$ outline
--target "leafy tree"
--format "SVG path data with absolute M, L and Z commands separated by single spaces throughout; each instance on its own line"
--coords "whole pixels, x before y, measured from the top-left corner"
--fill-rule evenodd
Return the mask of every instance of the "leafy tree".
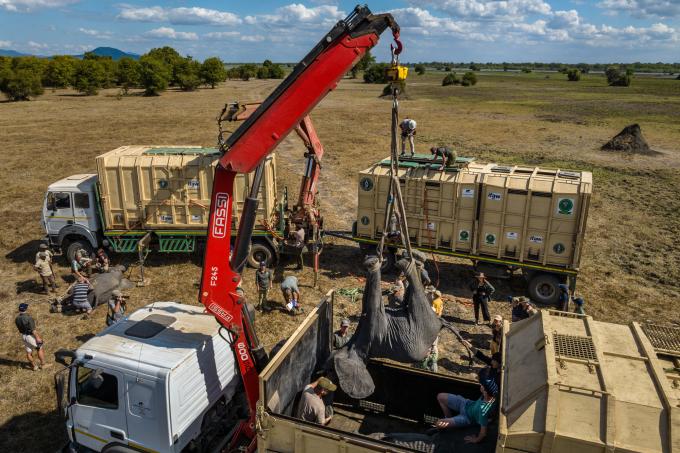
M 98 62 L 103 71 L 104 77 L 101 84 L 101 88 L 108 88 L 114 86 L 116 81 L 117 75 L 117 63 L 113 61 L 110 56 L 103 56 L 97 55 L 91 52 L 86 52 L 83 57 L 83 60 L 90 60 Z
M 55 56 L 48 62 L 45 73 L 43 77 L 43 85 L 55 88 L 65 88 L 74 84 L 74 78 L 75 68 L 78 62 L 78 60 L 70 56 Z
M 532 69 L 525 67 L 524 66 L 521 70 L 522 73 L 531 73 L 532 71 Z
M 676 78 L 676 80 L 680 80 L 680 76 L 679 74 Z
M 74 81 L 73 85 L 76 90 L 87 95 L 96 95 L 99 89 L 105 85 L 107 77 L 104 66 L 100 62 L 95 59 L 84 59 L 76 63 L 74 74 Z
M 200 75 L 201 65 L 198 61 L 193 60 L 191 57 L 187 57 L 177 64 L 176 69 L 177 85 L 184 91 L 194 91 L 201 83 Z
M 265 60 L 262 66 L 257 69 L 256 73 L 257 79 L 272 79 L 283 78 L 284 72 L 280 65 L 272 63 L 270 60 Z
M 452 71 L 452 67 L 447 65 L 447 66 L 444 67 L 444 71 L 446 72 L 450 72 Z
M 158 95 L 167 88 L 172 75 L 172 71 L 163 61 L 156 58 L 145 55 L 140 59 L 139 66 L 140 84 L 145 90 L 145 95 L 148 96 Z
M 567 72 L 567 77 L 569 81 L 579 81 L 581 77 L 581 71 L 577 68 L 570 68 Z
M 464 86 L 469 86 L 476 85 L 477 81 L 477 77 L 475 73 L 473 72 L 466 72 L 463 76 L 461 80 L 461 84 Z
M 366 69 L 363 76 L 364 82 L 369 83 L 387 83 L 386 72 L 389 66 L 388 64 L 384 63 L 379 63 L 377 64 L 373 64 Z
M 122 87 L 124 94 L 128 94 L 129 89 L 140 84 L 140 64 L 135 60 L 125 56 L 118 61 L 116 80 L 117 84 Z
M 461 80 L 457 77 L 455 72 L 450 72 L 452 73 L 447 74 L 442 81 L 442 86 L 457 85 L 461 83 Z
M 278 64 L 273 64 L 273 65 L 269 67 L 269 78 L 274 79 L 282 79 L 284 76 L 284 71 L 282 67 Z
M 371 54 L 369 49 L 362 57 L 352 69 L 350 70 L 351 78 L 357 78 L 358 72 L 361 71 L 366 71 L 371 65 L 375 64 L 375 57 Z
M 204 84 L 209 85 L 214 89 L 217 83 L 222 82 L 227 78 L 227 72 L 221 59 L 217 57 L 206 58 L 201 66 L 200 71 L 200 76 L 201 80 Z
M 414 68 L 415 71 L 417 75 L 424 75 L 426 70 L 424 65 L 420 64 L 416 64 Z
M 40 73 L 27 66 L 16 65 L 14 68 L 6 67 L 0 69 L 0 91 L 4 93 L 9 100 L 14 101 L 28 100 L 33 97 L 43 94 L 44 91 L 42 86 Z
M 626 87 L 630 85 L 632 78 L 633 70 L 629 69 L 624 72 L 615 67 L 609 66 L 605 72 L 609 86 L 622 86 Z
M 469 67 L 470 70 L 475 71 L 480 71 L 480 66 L 474 63 L 471 63 Z
M 166 65 L 170 72 L 169 84 L 173 86 L 179 85 L 178 72 L 179 67 L 184 59 L 174 48 L 167 46 L 160 48 L 154 48 L 144 55 L 160 61 Z

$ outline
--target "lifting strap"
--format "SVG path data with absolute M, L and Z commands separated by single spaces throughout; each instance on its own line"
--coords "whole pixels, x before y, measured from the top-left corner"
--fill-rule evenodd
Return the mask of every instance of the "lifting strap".
M 409 236 L 405 209 L 398 176 L 399 156 L 397 148 L 397 129 L 399 122 L 398 100 L 399 88 L 399 83 L 391 83 L 392 99 L 391 134 L 390 179 L 390 185 L 386 202 L 384 223 L 380 242 L 377 248 L 377 254 L 380 261 L 383 262 L 383 254 L 385 242 L 391 218 L 394 212 L 396 202 L 396 212 L 401 241 L 407 252 L 412 265 L 415 265 Z M 401 51 L 400 45 L 396 48 L 392 47 L 392 66 L 398 66 L 398 56 Z

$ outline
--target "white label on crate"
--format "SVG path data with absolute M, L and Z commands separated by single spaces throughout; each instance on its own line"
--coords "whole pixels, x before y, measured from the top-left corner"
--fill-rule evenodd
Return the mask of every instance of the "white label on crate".
M 474 198 L 474 189 L 470 188 L 464 188 L 462 191 L 462 195 L 460 195 L 464 198 Z
M 188 182 L 188 187 L 191 189 L 198 189 L 200 186 L 200 184 L 198 180 L 197 179 L 193 179 Z
M 500 201 L 502 197 L 500 193 L 490 192 L 486 195 L 489 200 L 496 201 Z
M 436 226 L 434 222 L 429 222 L 428 224 L 427 222 L 426 228 L 431 231 L 435 231 L 436 230 Z
M 172 215 L 160 215 L 160 221 L 164 223 L 172 223 L 173 219 Z
M 529 237 L 529 241 L 533 243 L 539 243 L 539 244 L 543 242 L 543 237 L 541 236 L 536 235 L 532 235 Z
M 507 232 L 506 235 L 507 239 L 515 240 L 518 239 L 518 233 L 516 232 Z
M 191 215 L 191 220 L 195 222 L 200 222 L 202 220 L 202 216 L 200 215 Z

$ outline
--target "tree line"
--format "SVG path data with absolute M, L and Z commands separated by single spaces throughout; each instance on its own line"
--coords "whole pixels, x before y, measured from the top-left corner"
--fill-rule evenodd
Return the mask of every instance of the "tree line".
M 449 71 L 453 68 L 468 68 L 473 71 L 490 70 L 517 71 L 555 71 L 565 73 L 570 69 L 577 69 L 583 74 L 591 72 L 605 72 L 608 68 L 613 67 L 618 68 L 624 72 L 629 71 L 641 73 L 663 73 L 672 75 L 680 72 L 680 63 L 662 63 L 664 62 L 650 63 L 637 62 L 631 63 L 583 63 L 569 64 L 554 62 L 547 63 L 537 62 L 511 63 L 507 62 L 498 63 L 486 62 L 488 63 L 476 62 L 448 62 L 435 61 L 431 62 L 407 63 L 410 67 L 420 65 L 437 70 L 444 71 L 449 67 Z
M 229 77 L 247 80 L 251 77 L 266 78 L 283 78 L 284 72 L 281 66 L 268 60 L 261 66 L 251 64 L 238 66 L 227 70 L 223 61 L 217 57 L 210 57 L 201 62 L 189 56 L 183 57 L 174 48 L 166 47 L 152 49 L 137 60 L 127 57 L 115 61 L 108 57 L 87 53 L 81 59 L 71 56 L 56 56 L 49 59 L 34 57 L 0 57 L 0 90 L 12 101 L 27 100 L 43 94 L 45 88 L 72 88 L 85 95 L 96 95 L 100 89 L 119 86 L 123 94 L 128 94 L 129 90 L 135 88 L 143 89 L 146 96 L 158 95 L 169 87 L 177 87 L 185 91 L 192 91 L 203 85 L 212 88 Z

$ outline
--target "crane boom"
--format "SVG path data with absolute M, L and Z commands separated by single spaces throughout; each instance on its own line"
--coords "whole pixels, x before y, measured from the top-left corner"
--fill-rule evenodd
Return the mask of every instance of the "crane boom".
M 391 14 L 373 15 L 367 6 L 357 6 L 347 18 L 334 26 L 281 84 L 239 127 L 220 147 L 223 153 L 216 167 L 212 191 L 208 230 L 199 298 L 206 308 L 229 333 L 228 340 L 238 363 L 251 416 L 238 427 L 232 443 L 245 444 L 252 450 L 255 438 L 254 423 L 256 403 L 259 397 L 258 373 L 266 364 L 267 358 L 254 330 L 252 314 L 248 310 L 244 296 L 239 286 L 255 221 L 262 170 L 261 163 L 274 149 L 337 84 L 340 79 L 377 43 L 380 35 L 385 29 L 391 28 L 398 45 L 399 29 Z M 256 169 L 251 189 L 245 200 L 233 249 L 231 244 L 232 214 L 232 198 L 236 173 L 248 173 Z

